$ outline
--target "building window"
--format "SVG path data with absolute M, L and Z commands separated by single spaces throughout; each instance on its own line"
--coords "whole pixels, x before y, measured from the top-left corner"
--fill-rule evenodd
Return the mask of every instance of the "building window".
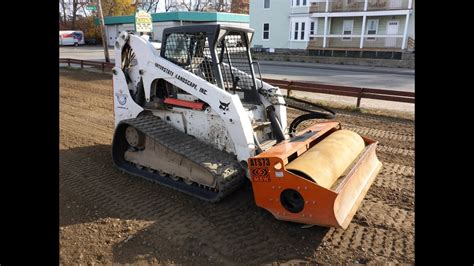
M 264 0 L 264 7 L 265 9 L 269 9 L 270 7 L 270 0 Z
M 304 35 L 305 31 L 305 22 L 302 22 L 301 24 L 300 39 L 300 40 L 304 40 L 305 38 L 304 39 L 305 33 Z
M 353 29 L 353 20 L 344 20 L 343 23 L 343 35 L 352 35 Z M 351 37 L 343 37 L 342 40 L 346 40 L 350 41 L 351 39 Z
M 314 35 L 315 23 L 313 20 L 310 24 L 310 35 Z
M 367 22 L 367 35 L 376 35 L 378 30 L 378 24 L 379 20 L 377 19 L 369 19 Z M 375 37 L 367 37 L 367 40 L 375 40 Z
M 294 40 L 298 40 L 298 24 L 300 23 L 296 22 L 295 23 L 294 36 Z
M 296 17 L 294 17 L 290 19 L 290 36 L 289 40 L 292 41 L 308 41 L 310 29 L 310 25 L 312 20 L 308 18 Z M 313 32 L 315 32 L 316 26 L 317 28 L 316 23 L 313 27 Z
M 264 23 L 263 26 L 263 40 L 268 40 L 269 38 L 269 23 Z
M 307 2 L 309 1 L 305 0 L 292 0 L 292 6 L 295 7 L 303 6 L 307 6 Z

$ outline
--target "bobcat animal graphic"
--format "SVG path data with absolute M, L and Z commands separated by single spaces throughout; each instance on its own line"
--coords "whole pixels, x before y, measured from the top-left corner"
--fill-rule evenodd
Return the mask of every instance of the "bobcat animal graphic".
M 229 109 L 230 102 L 226 103 L 225 103 L 221 101 L 220 102 L 219 100 L 220 104 L 219 108 L 224 111 L 228 111 Z

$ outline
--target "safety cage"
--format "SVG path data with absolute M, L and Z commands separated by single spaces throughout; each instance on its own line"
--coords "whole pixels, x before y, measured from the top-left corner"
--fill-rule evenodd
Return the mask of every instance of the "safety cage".
M 243 94 L 243 100 L 246 102 L 258 102 L 258 98 L 255 73 L 249 48 L 253 34 L 253 30 L 247 28 L 229 27 L 218 25 L 202 25 L 198 26 L 187 26 L 168 28 L 164 30 L 161 52 L 161 56 L 213 84 L 221 88 L 234 94 L 239 92 Z

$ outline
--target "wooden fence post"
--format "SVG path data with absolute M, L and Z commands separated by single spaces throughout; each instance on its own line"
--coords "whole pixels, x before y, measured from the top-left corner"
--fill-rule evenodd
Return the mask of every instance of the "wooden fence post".
M 363 92 L 364 89 L 362 88 L 360 88 L 360 90 L 359 94 L 357 98 L 357 103 L 356 107 L 359 108 L 360 106 L 362 96 Z

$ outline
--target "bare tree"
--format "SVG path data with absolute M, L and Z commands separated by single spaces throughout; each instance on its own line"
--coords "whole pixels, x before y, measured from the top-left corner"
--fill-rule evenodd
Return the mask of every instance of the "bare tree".
M 158 5 L 160 1 L 161 0 L 138 0 L 135 4 L 136 8 L 140 8 L 146 11 L 147 12 L 151 12 L 156 13 Z
M 192 9 L 192 0 L 191 2 L 190 0 L 188 4 L 186 0 L 182 0 L 179 2 L 182 2 L 176 5 L 179 7 L 181 7 L 187 9 L 189 11 L 193 10 Z
M 63 22 L 64 24 L 67 20 L 67 16 L 65 4 L 65 0 L 60 0 L 60 3 L 62 7 L 63 13 Z
M 174 6 L 175 2 L 176 1 L 170 0 L 165 0 L 165 12 L 169 12 L 167 11 L 170 10 L 170 9 L 176 7 Z
M 161 0 L 157 0 L 153 1 L 150 1 L 150 2 L 147 9 L 146 8 L 147 12 L 151 12 L 156 13 L 158 5 L 160 1 Z
M 181 9 L 179 8 L 189 11 L 203 11 L 207 9 L 208 7 L 212 6 L 212 0 L 183 0 L 177 1 L 175 0 L 176 5 L 175 8 L 177 9 Z
M 82 5 L 82 7 L 81 5 L 82 11 L 85 17 L 87 18 L 88 16 L 85 6 L 86 5 Z
M 230 12 L 231 6 L 231 4 L 229 0 L 214 0 L 212 4 L 213 9 L 218 12 Z M 233 0 L 235 1 L 237 0 Z
M 203 11 L 207 8 L 212 5 L 212 1 L 208 0 L 198 0 L 195 6 L 195 11 Z
M 168 12 L 168 11 L 176 8 L 177 4 L 175 0 L 164 0 L 165 2 L 165 11 Z
M 76 0 L 61 0 L 59 1 L 62 11 L 62 19 L 63 25 L 70 22 L 70 26 L 74 29 L 76 26 L 77 17 L 82 15 L 78 14 L 80 9 L 84 16 L 88 15 L 85 11 L 84 6 L 88 5 L 91 0 L 87 1 L 81 0 L 82 1 Z
M 77 13 L 78 6 L 78 2 L 77 0 L 73 0 L 72 3 L 72 27 L 74 30 L 75 26 Z
M 232 0 L 230 10 L 230 12 L 237 13 L 248 14 L 249 12 L 249 0 Z

